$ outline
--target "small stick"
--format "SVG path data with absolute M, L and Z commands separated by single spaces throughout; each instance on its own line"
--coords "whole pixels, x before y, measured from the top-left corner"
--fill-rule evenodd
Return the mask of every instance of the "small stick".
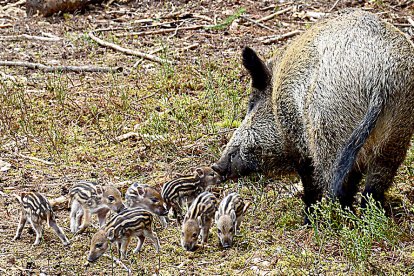
M 273 32 L 276 31 L 271 28 L 261 23 L 247 17 L 243 15 L 240 16 L 240 17 L 254 24 L 259 26 L 260 27 L 271 31 Z
M 28 156 L 21 154 L 17 154 L 17 156 L 23 158 L 31 160 L 36 161 L 43 163 L 47 165 L 55 165 L 55 163 L 41 159 L 36 157 Z
M 287 7 L 289 8 L 286 8 L 282 10 L 280 10 L 274 13 L 257 20 L 255 21 L 259 23 L 265 21 L 272 19 L 276 16 L 280 15 L 289 11 L 293 8 L 291 7 Z
M 14 26 L 10 24 L 3 24 L 5 25 L 0 25 L 0 28 L 8 28 Z
M 199 43 L 196 43 L 192 44 L 188 46 L 178 49 L 177 52 L 183 52 L 193 49 L 197 48 L 199 45 Z
M 276 7 L 274 4 L 271 5 L 267 7 L 261 8 L 260 7 L 260 11 L 265 11 L 273 9 Z
M 284 39 L 292 37 L 302 32 L 302 31 L 299 30 L 295 30 L 284 34 L 270 37 L 263 39 L 263 44 L 270 44 Z
M 150 52 L 151 55 L 159 52 L 165 49 L 165 47 L 161 47 L 159 48 L 154 50 Z M 133 68 L 135 68 L 145 59 L 141 58 L 137 60 L 133 66 Z
M 0 41 L 7 41 L 26 40 L 35 40 L 46 41 L 50 41 L 55 42 L 61 40 L 61 38 L 57 37 L 51 37 L 37 36 L 33 36 L 25 34 L 20 34 L 22 35 L 10 36 L 0 36 Z
M 411 27 L 412 25 L 408 23 L 391 23 L 395 26 L 400 27 Z
M 106 254 L 103 255 L 111 259 L 116 262 L 116 263 L 120 265 L 127 271 L 128 275 L 128 276 L 132 275 L 132 273 L 131 269 L 126 266 L 122 261 L 117 258 L 113 256 L 111 257 L 110 255 Z
M 137 56 L 162 64 L 163 63 L 173 64 L 173 62 L 165 59 L 160 58 L 156 56 L 138 51 L 125 48 L 122 47 L 113 43 L 108 42 L 101 39 L 97 37 L 91 32 L 87 33 L 91 39 L 92 39 L 100 45 L 103 46 L 110 48 L 126 54 Z
M 414 21 L 411 17 L 407 17 L 407 21 L 414 27 Z
M 330 8 L 328 12 L 329 12 L 329 13 L 333 11 L 333 10 L 337 5 L 340 1 L 341 0 L 336 0 L 336 1 L 332 7 Z
M 195 30 L 199 29 L 210 28 L 215 25 L 197 25 L 193 26 L 184 27 L 174 28 L 169 28 L 151 31 L 131 32 L 122 33 L 118 34 L 115 34 L 116 37 L 135 36 L 141 36 L 157 34 L 162 34 L 179 31 L 182 30 Z
M 25 67 L 31 69 L 38 69 L 47 72 L 57 72 L 61 71 L 62 72 L 122 72 L 124 68 L 120 67 L 106 67 L 84 66 L 47 66 L 43 64 L 18 61 L 1 61 L 0 59 L 0 66 L 10 66 Z

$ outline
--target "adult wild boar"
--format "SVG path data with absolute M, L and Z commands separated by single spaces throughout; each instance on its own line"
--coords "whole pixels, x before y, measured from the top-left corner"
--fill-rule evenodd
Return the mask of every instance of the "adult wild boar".
M 275 175 L 296 172 L 300 177 L 304 187 L 303 201 L 307 207 L 319 200 L 324 193 L 338 199 L 343 206 L 351 206 L 362 176 L 366 174 L 366 185 L 362 195 L 371 194 L 375 200 L 383 201 L 385 192 L 390 186 L 399 166 L 404 160 L 414 128 L 414 46 L 399 30 L 370 13 L 358 10 L 349 10 L 333 16 L 315 25 L 282 50 L 272 59 L 265 64 L 251 48 L 245 48 L 242 55 L 244 65 L 252 77 L 252 87 L 245 118 L 228 143 L 220 159 L 213 168 L 225 178 L 232 178 L 256 172 L 266 172 Z

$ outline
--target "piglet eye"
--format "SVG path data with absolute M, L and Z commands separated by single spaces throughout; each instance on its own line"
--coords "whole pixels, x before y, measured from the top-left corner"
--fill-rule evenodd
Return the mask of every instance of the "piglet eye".
M 151 199 L 153 203 L 158 203 L 158 199 L 154 198 Z
M 184 232 L 181 232 L 181 236 L 184 236 Z
M 97 245 L 96 243 L 96 248 L 101 248 L 103 245 L 103 243 L 98 243 Z
M 230 227 L 229 232 L 232 233 L 234 229 L 232 227 L 231 229 Z
M 115 197 L 114 199 L 114 196 L 110 195 L 109 197 L 108 195 L 108 199 L 110 202 L 114 201 Z
M 195 238 L 197 238 L 198 234 L 197 233 L 193 233 L 192 237 Z
M 221 234 L 221 230 L 219 229 L 218 228 L 218 233 Z

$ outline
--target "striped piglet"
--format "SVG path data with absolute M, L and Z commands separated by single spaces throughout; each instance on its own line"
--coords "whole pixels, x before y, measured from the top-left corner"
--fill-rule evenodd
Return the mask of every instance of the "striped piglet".
M 184 249 L 188 251 L 193 251 L 196 249 L 198 238 L 201 231 L 202 244 L 207 243 L 209 231 L 214 219 L 214 215 L 217 209 L 217 199 L 212 193 L 208 192 L 203 192 L 195 199 L 189 208 L 184 218 L 182 228 L 181 239 L 181 243 Z
M 243 216 L 245 213 L 250 203 L 245 204 L 242 198 L 236 193 L 231 193 L 222 200 L 216 213 L 215 219 L 217 226 L 218 236 L 221 243 L 224 248 L 232 247 L 234 237 L 239 231 Z
M 21 196 L 16 196 L 21 205 L 21 214 L 19 224 L 17 229 L 16 234 L 13 240 L 20 239 L 23 228 L 28 220 L 36 234 L 36 239 L 33 245 L 38 245 L 43 235 L 43 229 L 42 224 L 46 221 L 51 228 L 53 229 L 60 239 L 65 246 L 70 244 L 62 229 L 57 225 L 55 215 L 49 202 L 46 197 L 39 193 L 33 192 L 28 193 L 22 193 Z

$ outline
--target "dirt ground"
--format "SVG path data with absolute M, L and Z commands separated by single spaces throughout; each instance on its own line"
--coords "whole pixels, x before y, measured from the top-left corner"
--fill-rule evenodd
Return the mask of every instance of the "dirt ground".
M 383 19 L 393 24 L 414 41 L 414 1 L 356 1 L 135 1 L 110 1 L 100 5 L 91 5 L 85 11 L 43 18 L 39 16 L 26 17 L 25 6 L 14 0 L 0 0 L 0 61 L 22 61 L 50 65 L 123 67 L 122 73 L 44 72 L 21 67 L 0 67 L 0 162 L 0 184 L 0 275 L 127 275 L 125 268 L 105 256 L 93 264 L 87 264 L 86 257 L 91 237 L 97 228 L 96 224 L 84 234 L 73 236 L 69 230 L 69 211 L 65 208 L 56 211 L 58 222 L 70 238 L 71 246 L 65 249 L 49 227 L 45 227 L 43 243 L 35 247 L 33 231 L 26 226 L 21 240 L 12 241 L 18 223 L 19 207 L 12 195 L 25 191 L 40 191 L 50 199 L 65 195 L 77 180 L 93 180 L 102 183 L 116 183 L 124 195 L 130 181 L 139 181 L 158 187 L 176 175 L 189 173 L 191 168 L 214 163 L 235 128 L 239 125 L 245 113 L 249 78 L 239 62 L 243 46 L 250 46 L 266 58 L 296 35 L 282 37 L 293 31 L 304 31 L 327 14 L 347 8 L 361 8 L 377 14 Z M 153 246 L 147 242 L 140 254 L 131 254 L 123 263 L 135 275 L 239 274 L 254 275 L 359 275 L 363 274 L 396 275 L 414 274 L 414 162 L 414 150 L 412 146 L 394 182 L 390 195 L 389 212 L 393 229 L 398 229 L 398 240 L 393 244 L 375 241 L 369 249 L 369 256 L 362 261 L 354 256 L 342 240 L 328 239 L 323 246 L 315 239 L 315 231 L 302 225 L 301 188 L 296 178 L 277 179 L 255 176 L 224 184 L 216 190 L 239 192 L 252 203 L 234 247 L 228 250 L 220 249 L 215 227 L 211 231 L 209 244 L 190 254 L 180 247 L 179 230 L 173 223 L 163 231 L 158 224 L 156 231 L 161 243 L 161 252 L 156 254 Z M 126 48 L 153 54 L 174 64 L 154 62 L 99 45 L 87 34 L 92 31 L 99 38 Z M 121 134 L 136 133 L 125 140 L 119 139 Z M 260 19 L 279 11 L 277 15 L 257 23 Z M 275 42 L 266 43 L 267 39 L 279 36 Z M 193 30 L 181 28 L 202 26 Z

